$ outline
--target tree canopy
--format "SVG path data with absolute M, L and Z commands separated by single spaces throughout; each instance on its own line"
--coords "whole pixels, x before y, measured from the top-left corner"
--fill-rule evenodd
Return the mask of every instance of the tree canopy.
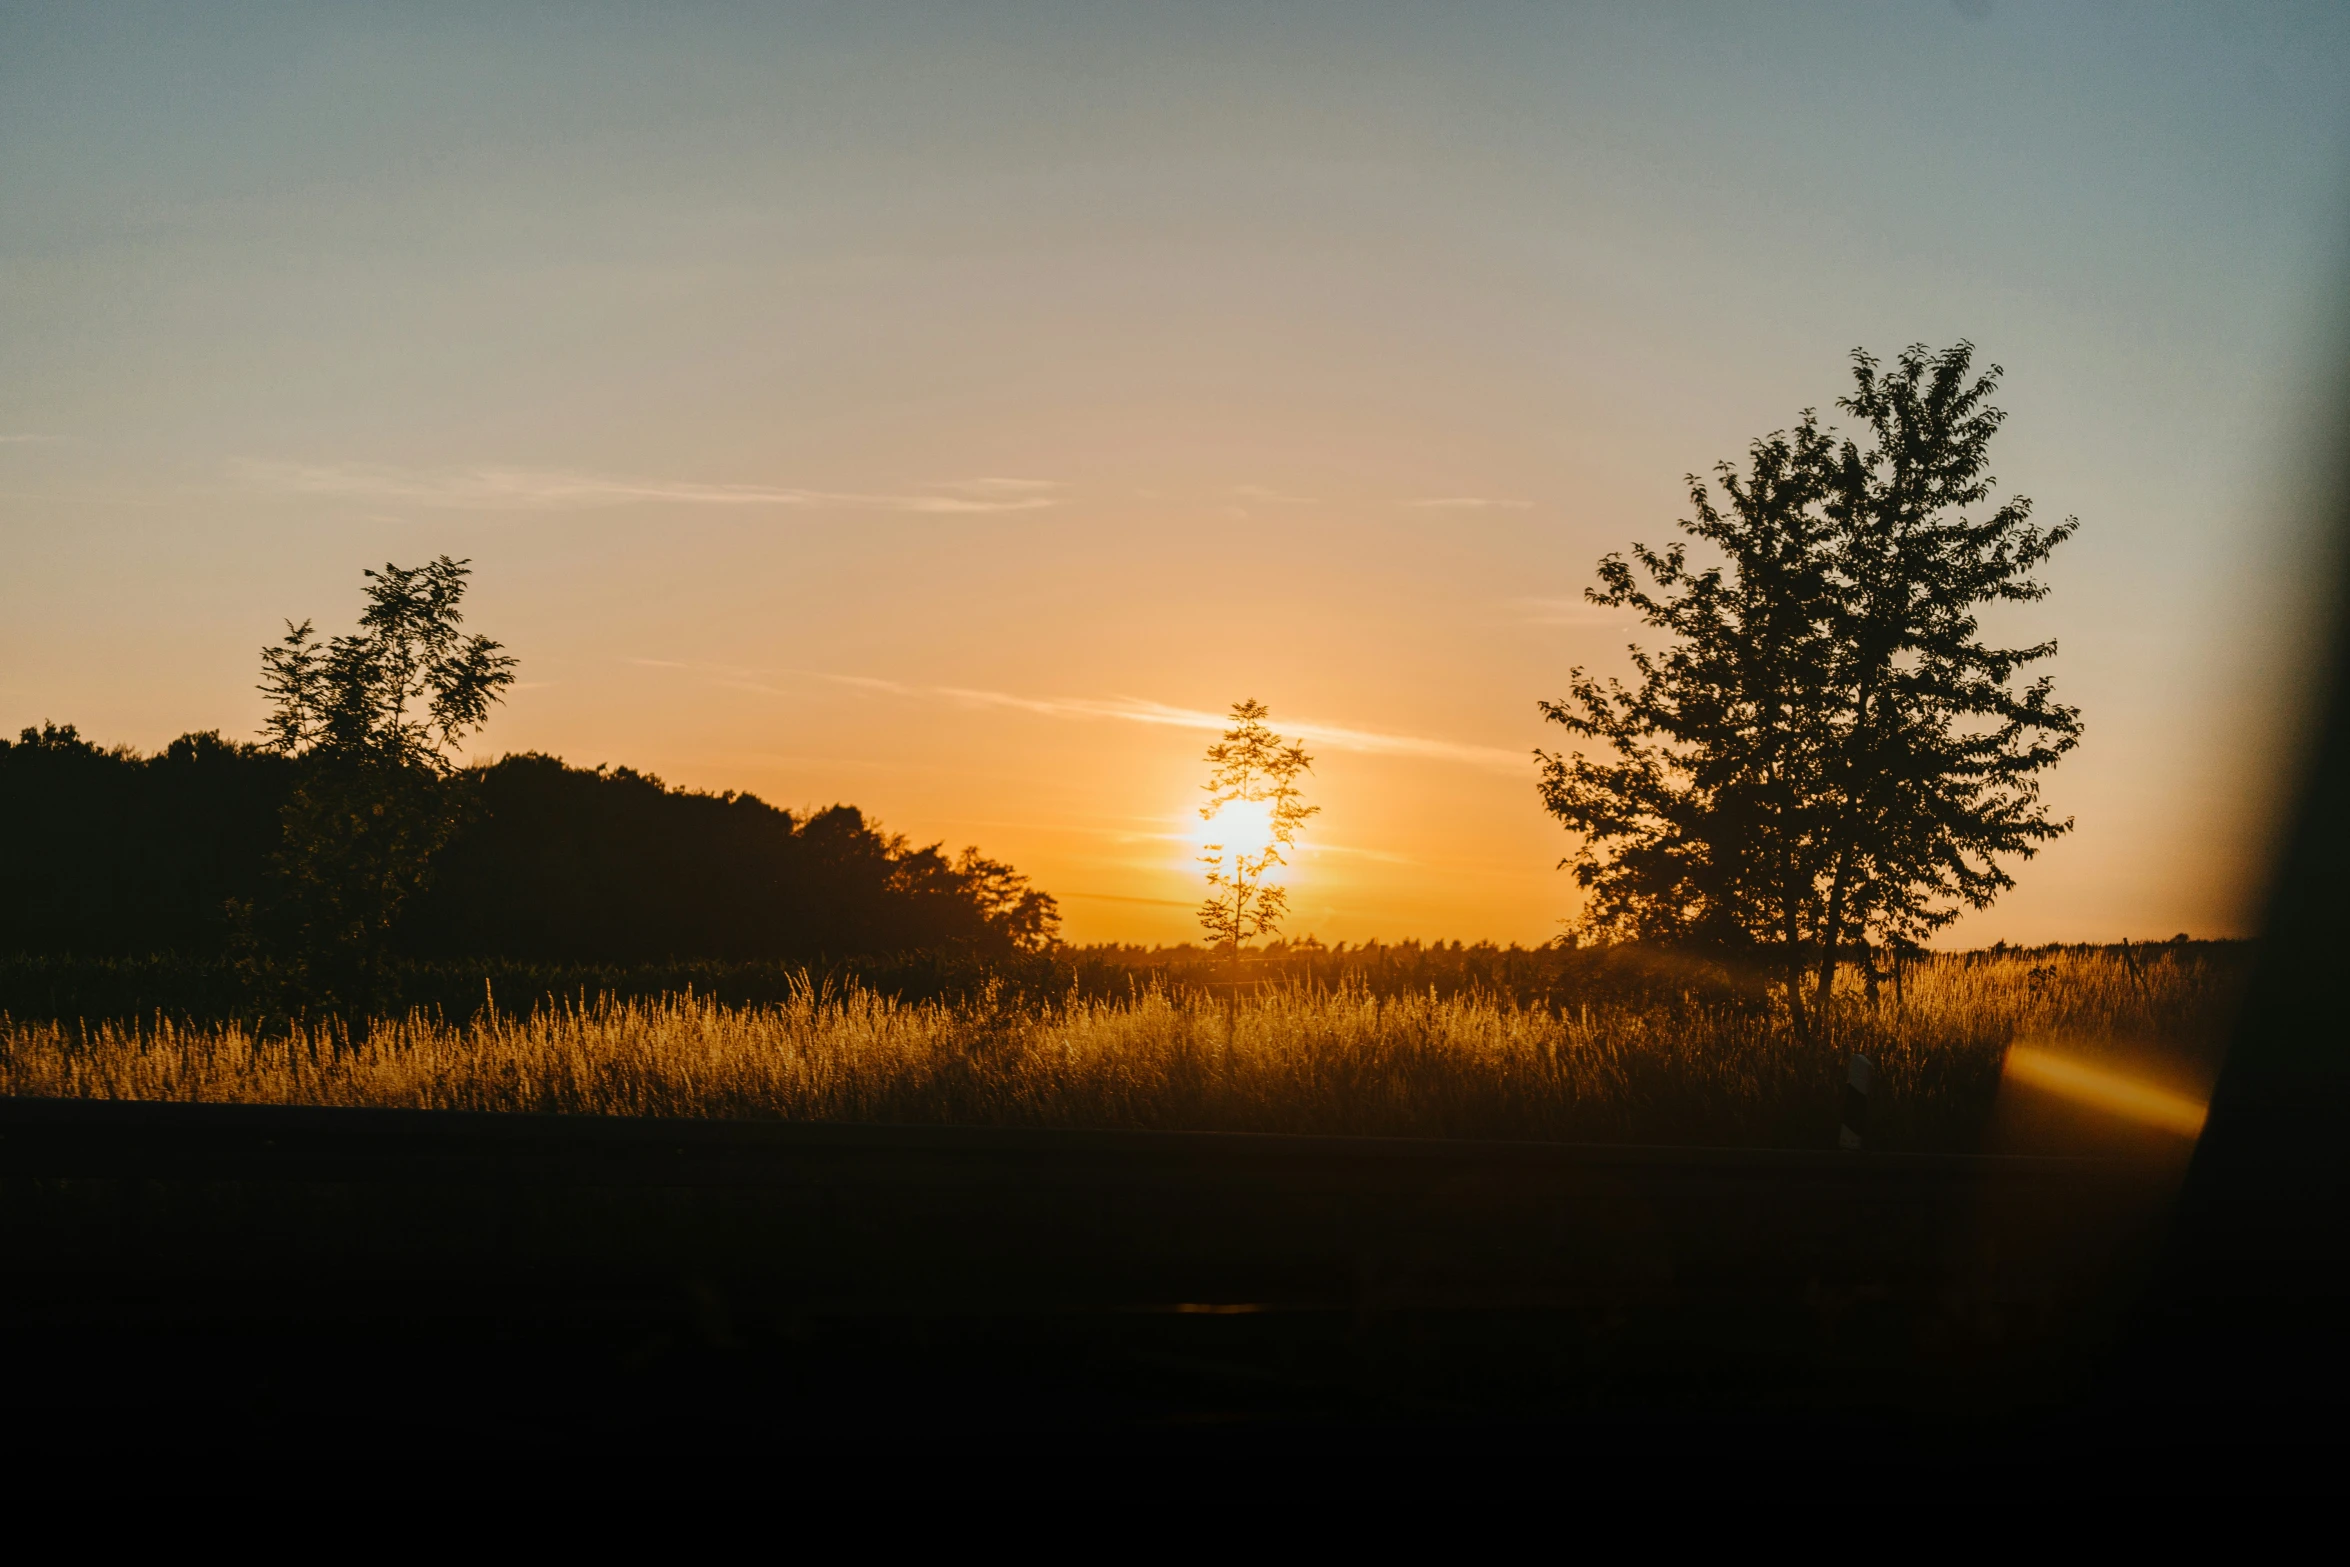
M 318 642 L 311 621 L 289 622 L 281 643 L 264 649 L 262 692 L 273 704 L 263 730 L 267 747 L 286 755 L 322 754 L 451 773 L 461 739 L 486 724 L 490 709 L 512 683 L 518 662 L 489 637 L 460 631 L 469 563 L 443 555 L 422 567 L 365 570 L 367 604 L 356 632 Z

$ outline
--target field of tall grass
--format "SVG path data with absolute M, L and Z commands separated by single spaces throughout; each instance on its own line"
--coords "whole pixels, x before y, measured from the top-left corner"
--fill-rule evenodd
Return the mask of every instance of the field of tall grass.
M 1981 1146 L 1998 1097 L 2004 1051 L 2019 1039 L 2130 1063 L 2190 1092 L 2209 1086 L 2242 962 L 2240 953 L 2173 948 L 2132 957 L 2096 950 L 1942 956 L 1909 967 L 1899 994 L 1841 995 L 1833 1042 L 1800 1039 L 1769 1004 L 1647 997 L 1553 1006 L 1488 995 L 1377 994 L 1363 987 L 1264 986 L 1235 997 L 1152 985 L 1126 997 L 1028 1001 L 993 992 L 957 1001 L 902 1001 L 856 986 L 804 985 L 782 1003 L 731 1007 L 689 994 L 543 1005 L 521 1015 L 487 1004 L 462 1023 L 415 1012 L 352 1035 L 334 1024 L 262 1034 L 240 1024 L 0 1021 L 0 1095 L 460 1109 L 503 1112 L 1823 1147 L 1834 1143 L 1847 1054 L 1867 1053 L 1880 1071 L 1869 1136 L 1878 1148 L 1955 1151 Z

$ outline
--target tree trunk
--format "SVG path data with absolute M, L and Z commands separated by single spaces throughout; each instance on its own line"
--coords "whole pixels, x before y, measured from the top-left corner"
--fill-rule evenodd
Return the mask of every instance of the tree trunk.
M 1856 695 L 1853 741 L 1857 755 L 1845 770 L 1843 807 L 1839 814 L 1845 846 L 1837 852 L 1822 932 L 1822 950 L 1815 1004 L 1824 1038 L 1832 1033 L 1832 990 L 1837 964 L 1852 841 L 1861 836 L 1862 815 L 1854 782 L 1867 777 L 1866 760 L 1874 748 L 1868 741 L 1877 672 L 1872 668 L 1864 671 Z
M 1234 878 L 1234 912 L 1230 961 L 1230 981 L 1235 998 L 1241 978 L 1241 949 L 1245 927 L 1248 890 L 1239 855 L 1235 852 L 1233 856 Z
M 1806 1042 L 1810 1041 L 1810 1027 L 1802 996 L 1803 974 L 1804 965 L 1793 900 L 1789 899 L 1784 905 L 1783 932 L 1785 951 L 1784 975 L 1791 1025 L 1797 1038 Z
M 1818 976 L 1815 1005 L 1824 1039 L 1832 1032 L 1832 990 L 1839 953 L 1839 944 L 1845 892 L 1846 862 L 1840 855 L 1831 883 L 1831 888 L 1822 931 L 1822 953 Z

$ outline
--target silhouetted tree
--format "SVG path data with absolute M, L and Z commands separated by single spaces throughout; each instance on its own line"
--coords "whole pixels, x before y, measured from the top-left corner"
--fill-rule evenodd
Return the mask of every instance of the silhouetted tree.
M 263 692 L 272 702 L 264 743 L 300 764 L 281 816 L 283 839 L 274 861 L 275 887 L 257 924 L 301 990 L 360 1022 L 380 998 L 382 965 L 390 932 L 408 899 L 426 884 L 434 856 L 458 829 L 467 791 L 454 753 L 463 736 L 480 728 L 511 682 L 516 662 L 494 640 L 460 631 L 468 564 L 443 555 L 425 566 L 365 571 L 367 603 L 356 632 L 317 642 L 311 622 L 291 623 L 279 645 L 263 649 Z
M 1296 830 L 1319 809 L 1304 804 L 1297 776 L 1311 770 L 1311 759 L 1300 745 L 1289 743 L 1266 727 L 1269 709 L 1252 698 L 1232 705 L 1234 723 L 1204 755 L 1212 770 L 1203 788 L 1211 796 L 1199 813 L 1208 822 L 1227 821 L 1226 841 L 1208 843 L 1202 856 L 1210 893 L 1198 914 L 1215 945 L 1236 957 L 1247 939 L 1277 932 L 1286 911 L 1286 890 L 1265 880 L 1272 867 L 1286 865 L 1282 850 L 1294 845 Z M 1237 830 L 1244 825 L 1261 843 L 1244 842 Z
M 1823 1005 L 1841 952 L 1877 940 L 1907 948 L 2013 883 L 1998 856 L 2025 857 L 2068 828 L 2039 807 L 2037 777 L 2078 741 L 2078 711 L 2055 703 L 2047 676 L 2013 691 L 2017 671 L 2056 652 L 2053 641 L 2019 649 L 1986 646 L 1975 614 L 1982 603 L 2043 597 L 2032 572 L 2076 527 L 2035 528 L 2020 496 L 1975 521 L 1964 512 L 1990 495 L 1986 449 L 2003 416 L 1987 404 L 1999 369 L 1970 379 L 1971 347 L 1906 349 L 1891 372 L 1856 350 L 1855 391 L 1838 406 L 1868 423 L 1870 446 L 1833 436 L 1807 411 L 1793 432 L 1754 443 L 1746 476 L 1718 466 L 1726 510 L 1694 475 L 1689 535 L 1721 551 L 1722 565 L 1692 568 L 1681 545 L 1604 558 L 1592 602 L 1631 610 L 1674 640 L 1661 654 L 1634 647 L 1632 684 L 1572 672 L 1569 698 L 1540 704 L 1545 717 L 1600 745 L 1598 755 L 1538 753 L 1544 805 L 1582 839 L 1568 863 L 1590 895 L 1582 922 L 1592 932 L 1762 956 L 1780 976 L 1797 1026 L 1805 1026 L 1802 978 L 1815 962 Z

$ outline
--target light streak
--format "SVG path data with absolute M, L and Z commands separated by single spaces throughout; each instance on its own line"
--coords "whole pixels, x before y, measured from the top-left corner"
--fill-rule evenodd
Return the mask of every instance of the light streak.
M 2209 1111 L 2205 1103 L 2138 1079 L 2038 1047 L 2015 1045 L 2007 1053 L 2005 1073 L 2009 1079 L 2147 1126 L 2192 1139 L 2201 1134 Z

